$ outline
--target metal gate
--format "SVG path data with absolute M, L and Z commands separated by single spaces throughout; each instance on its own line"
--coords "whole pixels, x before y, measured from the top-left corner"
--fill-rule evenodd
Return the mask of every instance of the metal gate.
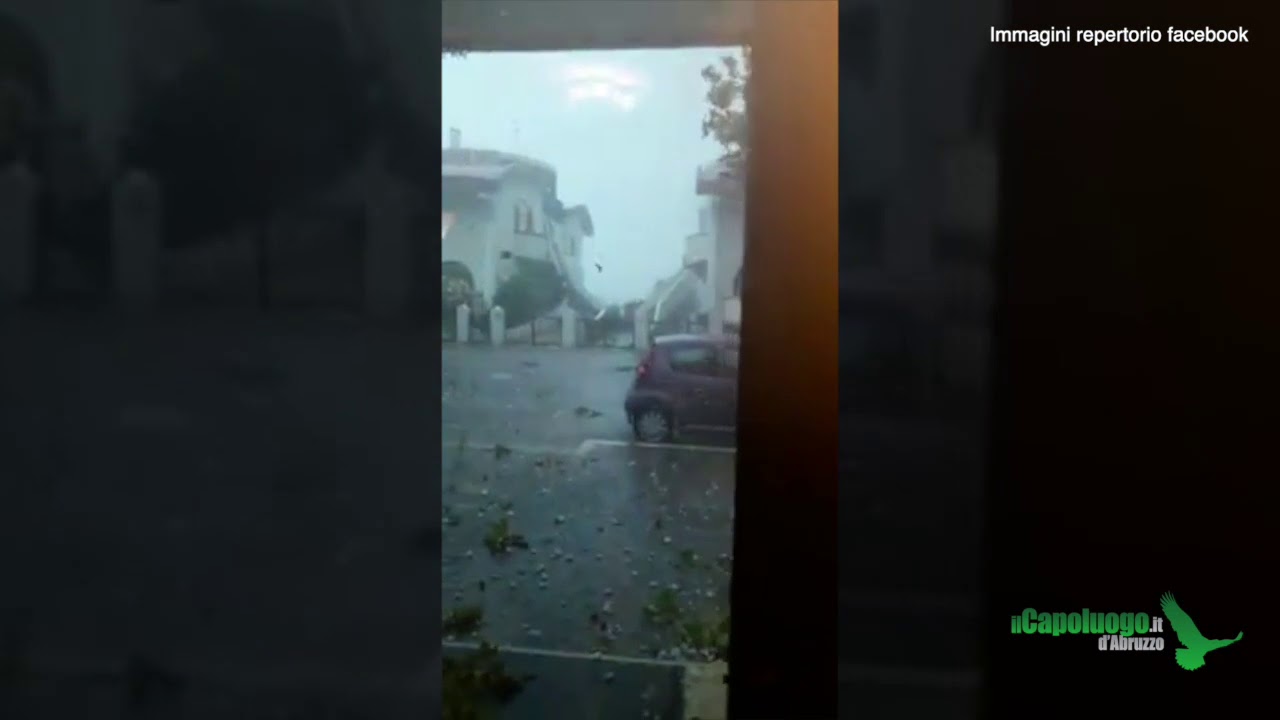
M 530 339 L 532 345 L 560 345 L 562 341 L 562 329 L 563 321 L 560 317 L 548 316 L 535 319 L 530 325 Z

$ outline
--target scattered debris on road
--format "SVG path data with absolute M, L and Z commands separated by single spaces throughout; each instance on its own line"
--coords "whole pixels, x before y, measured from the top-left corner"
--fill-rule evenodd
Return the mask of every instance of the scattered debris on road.
M 451 611 L 443 618 L 442 629 L 445 638 L 463 638 L 474 635 L 480 631 L 483 625 L 484 611 L 480 606 L 476 605 L 457 607 Z
M 496 556 L 505 555 L 516 549 L 528 549 L 529 545 L 524 536 L 511 531 L 508 517 L 503 517 L 493 523 L 484 539 L 484 544 L 491 554 Z
M 446 516 L 475 512 L 484 522 L 445 527 L 445 601 L 478 603 L 487 610 L 484 638 L 497 644 L 575 652 L 699 661 L 718 655 L 729 581 L 725 567 L 731 536 L 732 456 L 704 453 L 675 461 L 670 451 L 604 447 L 581 459 L 572 451 L 532 450 L 486 443 L 468 449 L 472 461 L 448 480 L 455 482 L 454 495 L 445 494 Z

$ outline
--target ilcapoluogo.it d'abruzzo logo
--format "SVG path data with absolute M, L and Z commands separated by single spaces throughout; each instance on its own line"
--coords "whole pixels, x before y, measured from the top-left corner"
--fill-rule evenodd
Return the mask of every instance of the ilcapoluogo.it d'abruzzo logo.
M 1205 666 L 1205 653 L 1234 644 L 1244 636 L 1242 632 L 1231 640 L 1211 640 L 1205 638 L 1185 611 L 1179 606 L 1171 593 L 1166 592 L 1160 599 L 1161 615 L 1150 615 L 1144 612 L 1096 612 L 1086 608 L 1079 612 L 1041 612 L 1031 608 L 1011 617 L 1012 634 L 1082 635 L 1097 635 L 1097 646 L 1100 651 L 1164 651 L 1166 646 L 1164 636 L 1166 620 L 1181 647 L 1175 649 L 1174 658 L 1178 666 L 1186 670 L 1195 670 Z

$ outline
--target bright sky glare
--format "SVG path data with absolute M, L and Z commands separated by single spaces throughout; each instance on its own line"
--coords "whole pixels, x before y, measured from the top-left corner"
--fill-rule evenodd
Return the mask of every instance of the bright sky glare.
M 447 146 L 450 127 L 460 130 L 464 147 L 516 152 L 548 162 L 557 168 L 559 198 L 568 205 L 586 204 L 592 214 L 596 233 L 586 250 L 586 284 L 589 291 L 606 301 L 621 302 L 646 296 L 656 281 L 679 270 L 686 236 L 698 230 L 698 208 L 705 202 L 695 194 L 696 166 L 717 159 L 723 150 L 713 140 L 700 137 L 707 85 L 699 72 L 726 54 L 740 56 L 738 49 L 700 49 L 550 52 L 540 53 L 480 53 L 443 59 L 442 96 L 442 146 Z

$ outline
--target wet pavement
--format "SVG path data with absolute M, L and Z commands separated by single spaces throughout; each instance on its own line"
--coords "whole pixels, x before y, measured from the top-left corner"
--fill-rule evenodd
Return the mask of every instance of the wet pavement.
M 716 630 L 727 620 L 732 518 L 733 453 L 695 450 L 600 446 L 578 452 L 535 453 L 457 445 L 441 448 L 444 477 L 443 589 L 445 609 L 478 606 L 484 609 L 483 637 L 496 644 L 588 653 L 600 651 L 625 656 L 701 659 L 714 650 Z M 492 553 L 485 543 L 497 533 L 519 534 L 528 546 Z
M 683 718 L 685 662 L 701 662 L 723 652 L 728 630 L 734 475 L 732 437 L 709 435 L 685 438 L 681 446 L 634 446 L 622 405 L 637 362 L 635 350 L 444 346 L 442 358 L 442 603 L 447 620 L 467 612 L 483 614 L 482 626 L 446 639 L 446 653 L 464 652 L 459 644 L 481 639 L 500 646 L 510 671 L 536 677 L 503 713 L 503 718 Z
M 633 376 L 638 354 L 633 350 L 607 349 L 564 349 L 532 346 L 496 348 L 445 344 L 442 353 L 442 430 L 447 437 L 467 436 L 472 443 L 503 442 L 509 444 L 576 448 L 585 438 L 628 440 L 632 437 L 622 405 Z

